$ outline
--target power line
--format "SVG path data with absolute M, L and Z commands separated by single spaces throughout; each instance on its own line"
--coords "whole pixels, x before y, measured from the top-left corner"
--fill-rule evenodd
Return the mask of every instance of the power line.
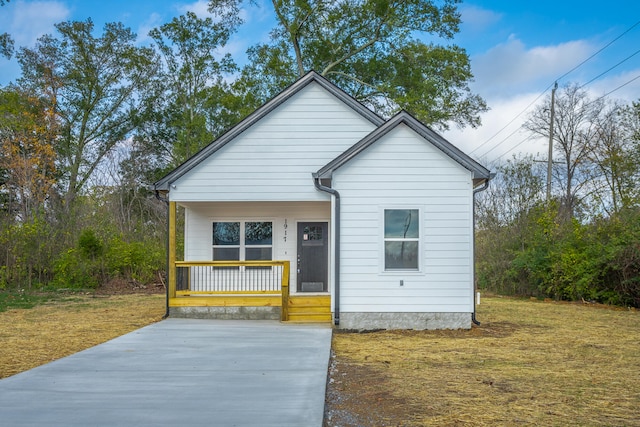
M 504 126 L 484 142 L 475 148 L 469 153 L 472 154 L 476 151 L 484 146 L 499 134 L 510 125 L 530 108 L 534 104 L 540 99 L 553 84 L 548 87 L 541 93 L 529 104 L 518 114 Z M 491 148 L 485 155 L 492 150 Z M 502 140 L 498 145 L 502 142 L 505 140 Z M 510 136 L 514 133 L 511 134 Z
M 598 101 L 604 98 L 614 92 L 615 92 L 620 89 L 635 81 L 636 80 L 640 79 L 640 74 L 635 77 L 619 86 L 612 90 L 606 93 L 600 97 L 593 101 L 594 102 Z
M 576 66 L 555 80 L 560 80 L 568 75 L 580 67 L 610 46 L 629 32 L 634 28 L 639 25 L 640 25 L 640 21 L 638 21 L 626 30 L 621 34 L 606 45 L 593 54 Z M 548 87 L 545 91 L 549 89 Z
M 593 58 L 609 47 L 640 24 L 639 20 L 618 36 L 612 40 L 600 49 L 559 77 L 555 79 L 555 82 L 546 87 L 540 94 L 519 113 L 505 125 L 490 137 L 470 152 L 472 154 L 487 144 L 503 131 L 523 114 L 545 94 L 557 81 L 562 79 L 576 70 Z M 611 70 L 640 52 L 639 50 L 629 57 L 617 64 L 613 67 L 586 83 L 583 87 L 605 74 Z M 512 132 L 509 136 L 498 143 L 496 147 L 502 143 L 516 132 Z M 483 155 L 486 155 L 494 149 L 492 148 Z
M 523 129 L 523 126 L 520 126 L 517 128 L 511 133 L 495 145 L 486 152 L 484 153 L 482 157 L 486 156 L 488 154 L 498 147 L 516 133 L 522 129 Z
M 604 98 L 635 81 L 640 79 L 640 74 L 611 90 L 598 98 L 595 99 L 587 104 L 585 105 L 589 105 L 599 101 Z M 495 159 L 498 160 L 518 147 L 528 140 L 533 139 L 533 136 L 529 136 L 516 144 L 508 150 Z M 520 130 L 525 127 L 521 126 L 506 137 L 484 154 L 485 156 L 503 143 Z
M 580 88 L 582 88 L 593 82 L 617 67 L 639 53 L 640 53 L 640 50 L 638 50 L 626 58 L 616 64 L 605 71 L 601 73 L 587 82 L 580 86 Z
M 524 143 L 534 138 L 532 136 L 528 136 L 516 144 L 508 150 L 495 159 L 497 160 L 503 157 Z

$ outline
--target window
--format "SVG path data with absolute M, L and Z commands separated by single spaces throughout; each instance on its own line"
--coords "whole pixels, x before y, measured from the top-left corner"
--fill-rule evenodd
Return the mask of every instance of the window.
M 304 226 L 303 231 L 303 241 L 319 241 L 323 240 L 323 234 L 324 226 Z
M 419 209 L 384 209 L 384 267 L 386 271 L 393 270 L 418 270 L 419 266 L 418 262 L 419 258 Z
M 245 222 L 245 260 L 272 260 L 272 222 Z
M 240 252 L 240 222 L 213 222 L 213 259 L 217 261 L 230 260 L 240 260 L 239 256 Z
M 272 222 L 238 221 L 240 222 L 213 222 L 213 260 L 217 261 L 232 260 L 272 260 Z

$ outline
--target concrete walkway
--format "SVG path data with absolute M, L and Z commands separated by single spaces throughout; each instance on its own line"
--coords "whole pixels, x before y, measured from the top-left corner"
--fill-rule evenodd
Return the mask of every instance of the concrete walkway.
M 238 321 L 167 319 L 95 347 L 0 381 L 0 426 L 262 426 L 322 427 L 327 370 L 330 354 L 331 330 L 329 326 L 283 324 L 271 321 Z

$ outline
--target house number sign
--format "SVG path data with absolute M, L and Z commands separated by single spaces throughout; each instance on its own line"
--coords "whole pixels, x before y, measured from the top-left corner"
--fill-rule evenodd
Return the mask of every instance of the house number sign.
M 283 239 L 285 243 L 287 240 L 287 229 L 288 227 L 287 220 L 285 217 L 284 224 L 284 235 Z

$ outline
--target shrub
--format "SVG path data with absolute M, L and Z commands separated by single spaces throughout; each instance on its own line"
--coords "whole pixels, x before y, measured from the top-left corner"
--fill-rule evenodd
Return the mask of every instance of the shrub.
M 99 285 L 99 279 L 98 269 L 95 262 L 87 259 L 78 249 L 73 248 L 64 252 L 56 259 L 54 269 L 54 278 L 51 285 L 60 288 L 80 289 L 95 288 Z
M 92 229 L 84 229 L 80 235 L 78 243 L 78 247 L 83 256 L 94 259 L 102 254 L 104 250 L 103 244 L 98 238 L 95 233 Z
M 109 242 L 108 248 L 105 256 L 106 267 L 108 272 L 111 277 L 120 277 L 127 278 L 146 283 L 155 280 L 157 272 L 164 268 L 164 252 L 160 242 L 144 242 L 138 241 L 130 242 L 126 242 L 120 237 L 114 237 Z

